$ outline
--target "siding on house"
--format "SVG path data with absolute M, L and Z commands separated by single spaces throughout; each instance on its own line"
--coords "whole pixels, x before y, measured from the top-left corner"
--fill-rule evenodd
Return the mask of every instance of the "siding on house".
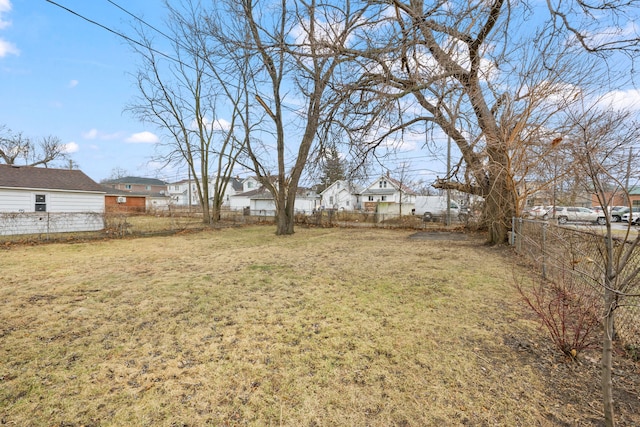
M 104 219 L 105 189 L 79 170 L 54 169 L 7 165 L 0 165 L 0 234 L 33 234 L 63 232 L 100 230 L 104 228 Z

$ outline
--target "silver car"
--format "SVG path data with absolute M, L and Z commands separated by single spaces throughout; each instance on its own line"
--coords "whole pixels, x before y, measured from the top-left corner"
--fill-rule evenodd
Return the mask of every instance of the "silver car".
M 587 222 L 596 223 L 600 225 L 606 224 L 606 219 L 603 212 L 599 213 L 588 208 L 582 207 L 556 207 L 555 212 L 555 216 L 557 219 L 559 224 L 564 224 L 570 221 L 573 222 Z

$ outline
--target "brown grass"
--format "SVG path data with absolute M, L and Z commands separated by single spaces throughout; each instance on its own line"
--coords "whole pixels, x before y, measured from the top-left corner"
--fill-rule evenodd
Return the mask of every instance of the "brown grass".
M 8 425 L 221 426 L 373 426 L 488 425 L 511 426 L 589 425 L 601 415 L 593 395 L 572 396 L 545 374 L 564 375 L 581 391 L 581 368 L 558 368 L 563 362 L 545 351 L 544 336 L 525 313 L 511 284 L 514 270 L 500 250 L 484 248 L 479 240 L 443 241 L 408 239 L 412 232 L 383 230 L 299 229 L 293 237 L 275 237 L 273 227 L 249 227 L 166 237 L 13 247 L 0 253 L 0 423 Z M 638 407 L 620 408 L 630 425 L 639 424 Z

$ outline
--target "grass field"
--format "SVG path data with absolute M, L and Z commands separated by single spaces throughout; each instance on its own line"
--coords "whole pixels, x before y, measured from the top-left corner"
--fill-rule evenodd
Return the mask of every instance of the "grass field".
M 514 274 L 523 274 L 500 249 L 484 247 L 479 239 L 443 240 L 409 238 L 415 232 L 360 229 L 297 229 L 295 236 L 275 237 L 273 227 L 249 227 L 161 237 L 10 247 L 1 251 L 0 288 L 0 424 L 14 426 L 413 426 L 448 425 L 501 426 L 596 425 L 600 419 L 596 366 L 568 364 L 549 349 L 546 339 L 521 304 L 512 285 Z M 627 398 L 619 408 L 622 425 L 640 425 L 637 391 L 636 373 L 615 377 Z

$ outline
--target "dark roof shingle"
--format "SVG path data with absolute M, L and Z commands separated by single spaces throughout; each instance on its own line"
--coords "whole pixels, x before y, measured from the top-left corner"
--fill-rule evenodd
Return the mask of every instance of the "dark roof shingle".
M 60 169 L 7 165 L 0 165 L 0 188 L 16 188 L 43 189 L 96 192 L 105 193 L 105 188 L 94 181 L 80 170 Z

